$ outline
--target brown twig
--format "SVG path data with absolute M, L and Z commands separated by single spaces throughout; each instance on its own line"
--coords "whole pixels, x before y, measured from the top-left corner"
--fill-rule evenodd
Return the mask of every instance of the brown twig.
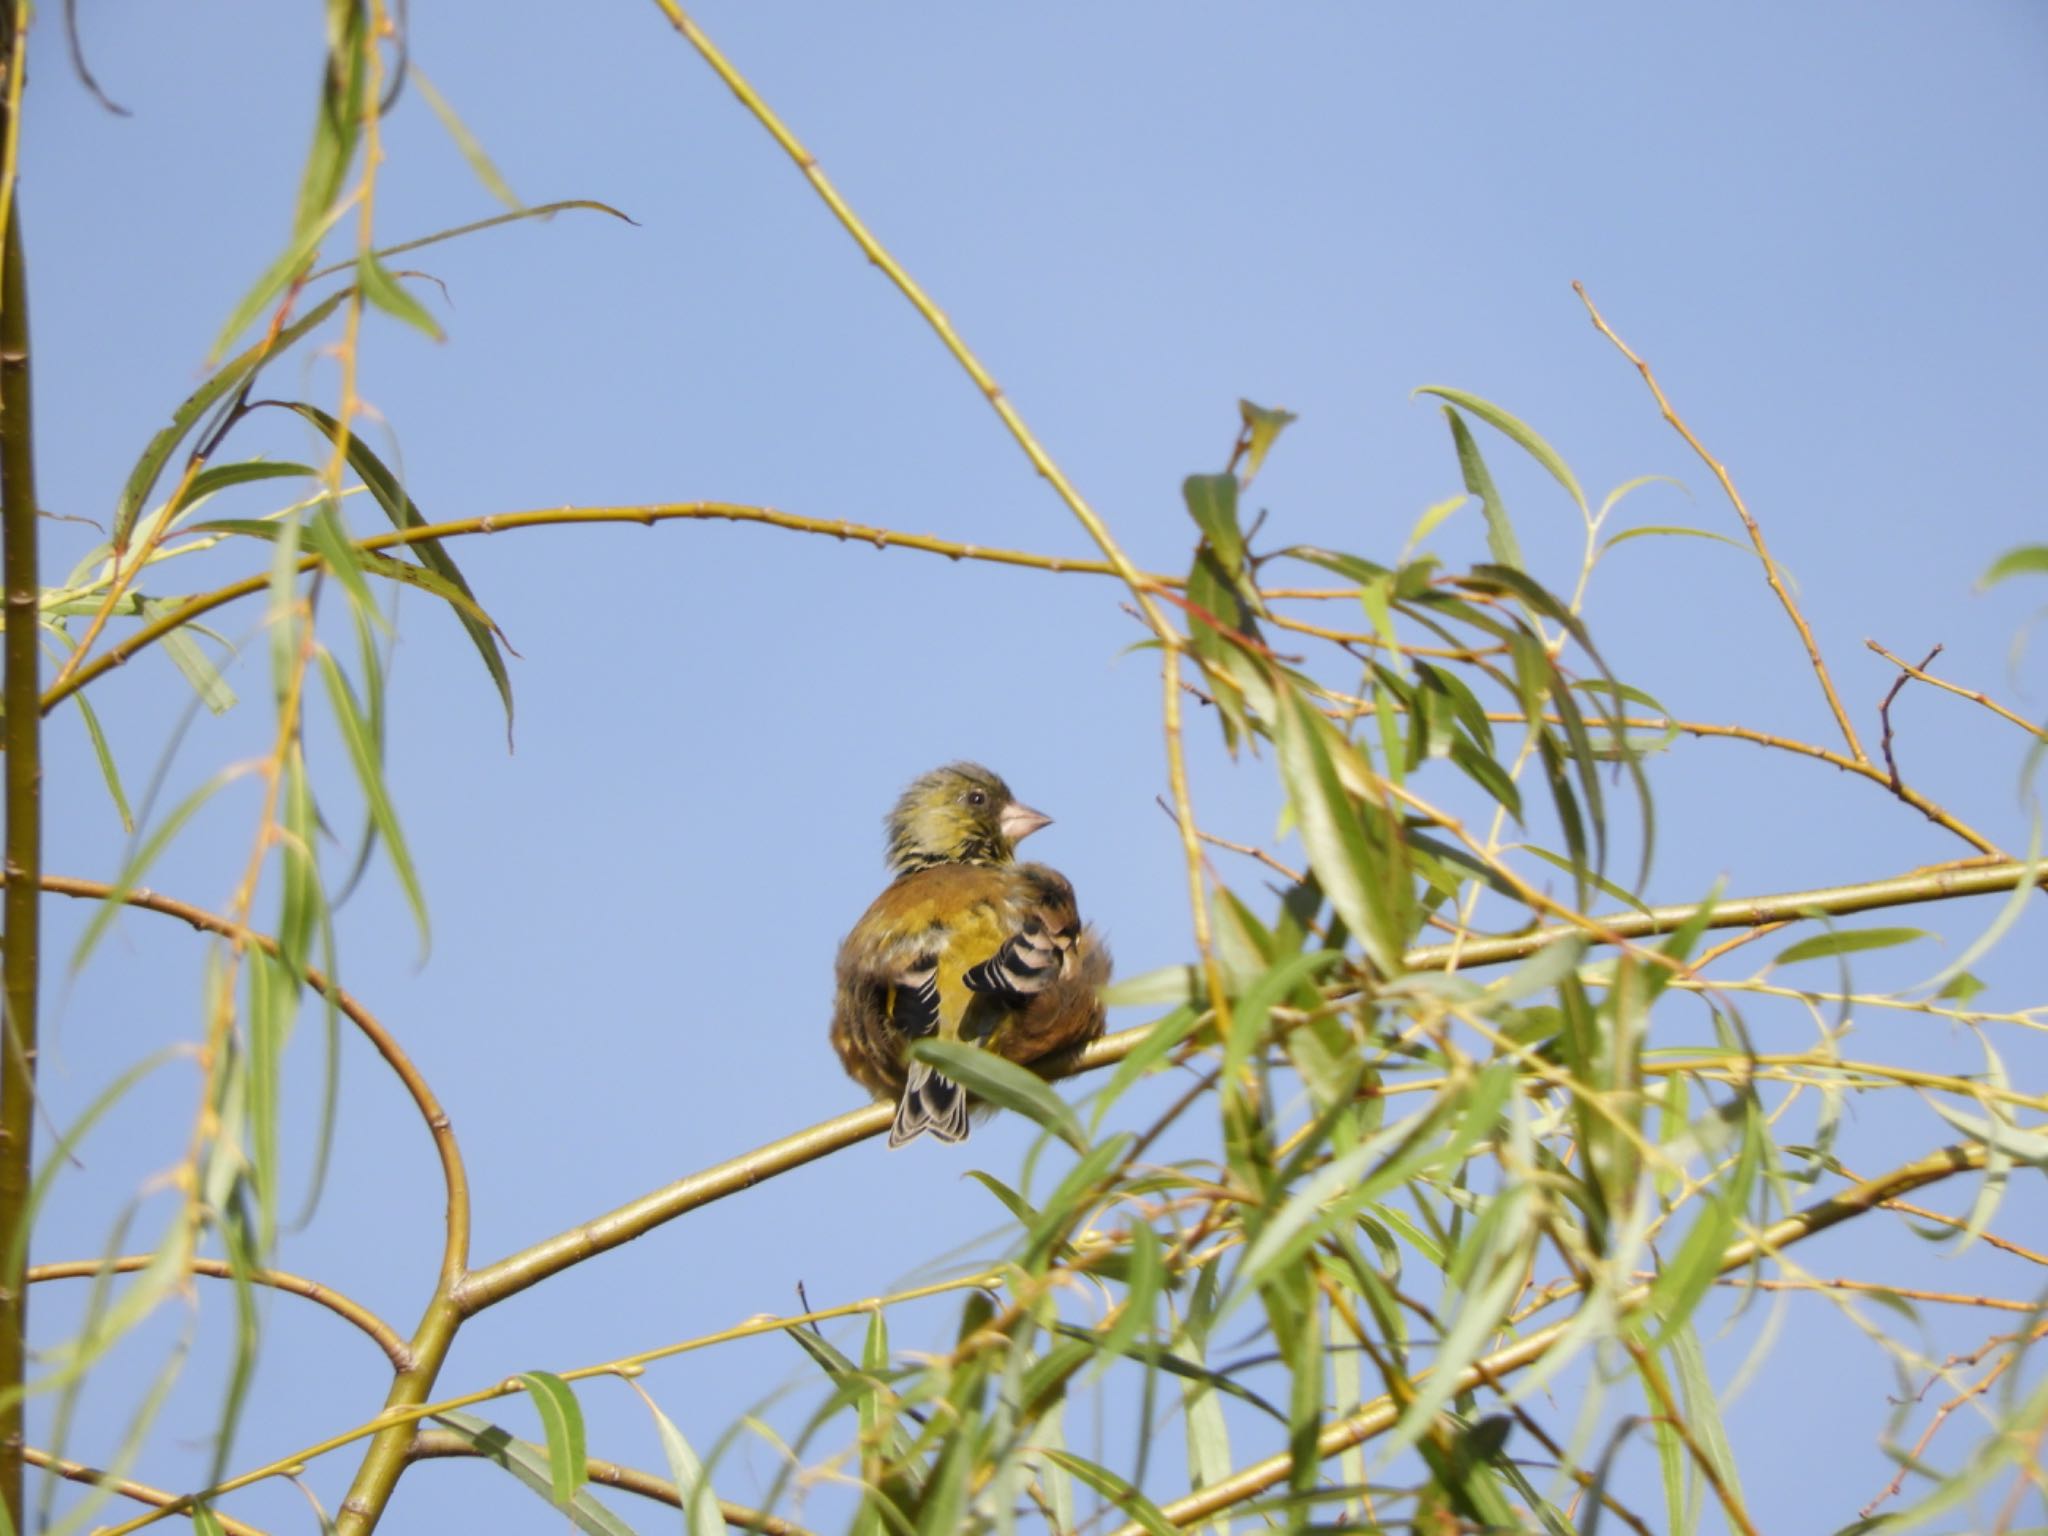
M 115 1478 L 98 1468 L 54 1456 L 35 1447 L 22 1447 L 22 1460 L 29 1465 L 47 1469 L 70 1481 L 105 1489 L 141 1503 L 163 1508 L 177 1501 L 179 1496 L 132 1480 Z M 266 1536 L 260 1529 L 214 1511 L 213 1516 L 227 1536 Z
M 651 1473 L 591 1456 L 586 1459 L 586 1475 L 589 1482 L 631 1493 L 679 1509 L 683 1506 L 677 1485 Z M 483 1453 L 456 1432 L 445 1430 L 424 1430 L 416 1434 L 407 1451 L 408 1461 L 483 1457 Z M 764 1536 L 810 1536 L 804 1528 L 779 1517 L 723 1500 L 716 1501 L 726 1524 L 760 1532 Z
M 1943 650 L 1943 645 L 1938 643 L 1933 646 L 1917 668 L 1905 667 L 1903 662 L 1901 675 L 1895 679 L 1880 703 L 1879 711 L 1882 728 L 1881 749 L 1886 768 L 1889 786 L 1896 795 L 1903 789 L 1893 750 L 1894 734 L 1890 716 L 1891 706 L 1908 681 L 1910 675 L 1924 675 L 1924 670 Z
M 1973 702 L 2026 731 L 2041 741 L 2048 742 L 2048 730 L 2007 708 L 1980 691 L 1965 688 L 1930 674 L 1924 670 L 1926 662 L 1916 667 L 1895 655 L 1874 640 L 1866 639 L 1865 643 L 1868 648 L 1896 666 L 1908 676 Z
M 315 969 L 307 967 L 306 981 L 315 991 L 331 998 L 338 1010 L 362 1033 L 402 1082 L 431 1134 L 442 1166 L 447 1205 L 447 1233 L 442 1265 L 443 1275 L 460 1274 L 467 1261 L 470 1227 L 470 1197 L 467 1177 L 449 1117 L 408 1055 L 386 1028 L 362 1004 Z M 221 916 L 146 889 L 134 889 L 118 895 L 126 905 L 179 919 L 197 930 L 232 939 L 239 933 L 244 941 L 274 954 L 275 940 L 237 927 Z M 115 896 L 118 889 L 105 883 L 45 874 L 39 883 L 44 891 L 78 899 L 105 900 Z M 1 872 L 0 883 L 9 883 Z
M 1852 756 L 1860 762 L 1868 760 L 1849 716 L 1841 702 L 1813 634 L 1771 556 L 1759 524 L 1751 514 L 1724 466 L 1714 457 L 1672 407 L 1648 364 L 1620 338 L 1601 315 L 1582 283 L 1574 281 L 1573 288 L 1585 306 L 1594 325 L 1638 371 L 1656 401 L 1664 420 L 1676 430 L 1714 475 L 1740 519 L 1763 566 L 1766 578 L 1801 638 L 1813 671 Z
M 250 1283 L 300 1296 L 327 1308 L 365 1333 L 382 1349 L 397 1369 L 404 1370 L 410 1362 L 410 1352 L 403 1338 L 374 1312 L 323 1284 L 306 1277 L 271 1269 L 255 1268 L 242 1272 Z M 155 1254 L 131 1254 L 108 1260 L 78 1260 L 35 1265 L 25 1273 L 28 1284 L 64 1279 L 139 1272 L 158 1260 Z M 238 1271 L 224 1260 L 192 1258 L 186 1263 L 189 1272 L 211 1278 L 235 1279 Z

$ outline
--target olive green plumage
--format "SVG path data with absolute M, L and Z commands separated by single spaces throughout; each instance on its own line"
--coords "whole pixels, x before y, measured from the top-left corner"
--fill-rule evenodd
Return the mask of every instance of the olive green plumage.
M 1081 925 L 1071 884 L 1048 866 L 1015 861 L 1014 845 L 1050 820 L 1016 801 L 1000 777 L 974 763 L 957 763 L 927 773 L 909 785 L 886 820 L 888 860 L 896 875 L 840 946 L 831 1039 L 848 1074 L 878 1097 L 898 1100 L 889 1144 L 895 1147 L 927 1131 L 946 1143 L 964 1140 L 969 1130 L 967 1095 L 956 1083 L 906 1055 L 911 1040 L 928 1037 L 974 1043 L 1047 1074 L 1064 1065 L 1103 1030 L 1100 990 L 1110 975 L 1110 957 L 1092 928 Z

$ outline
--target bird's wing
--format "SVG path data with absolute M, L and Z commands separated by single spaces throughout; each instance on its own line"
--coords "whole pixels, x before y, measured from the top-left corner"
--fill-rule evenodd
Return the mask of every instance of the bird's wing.
M 968 989 L 1011 1007 L 1020 1006 L 1072 971 L 1080 926 L 1073 888 L 1060 874 L 1042 865 L 1023 865 L 1014 870 L 1014 899 L 1007 904 L 1011 921 L 999 947 L 988 958 L 968 968 L 962 977 Z

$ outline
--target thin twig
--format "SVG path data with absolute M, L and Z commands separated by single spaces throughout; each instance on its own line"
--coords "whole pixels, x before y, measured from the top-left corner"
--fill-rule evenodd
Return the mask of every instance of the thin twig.
M 1895 655 L 1874 640 L 1866 639 L 1865 644 L 1871 650 L 1892 663 L 1908 676 L 1973 702 L 2026 731 L 2043 742 L 2048 742 L 2048 730 L 2007 708 L 1980 691 L 1965 688 L 1930 674 L 1924 670 L 1926 662 L 1916 667 Z
M 1895 794 L 1901 793 L 1903 788 L 1893 750 L 1894 734 L 1890 716 L 1891 705 L 1905 686 L 1911 675 L 1924 675 L 1924 669 L 1943 651 L 1943 645 L 1938 643 L 1933 646 L 1917 668 L 1904 667 L 1900 676 L 1896 678 L 1880 703 L 1879 710 L 1882 729 L 1881 748 L 1890 787 Z
M 24 1446 L 21 1458 L 29 1465 L 47 1469 L 68 1480 L 109 1490 L 135 1501 L 163 1508 L 177 1501 L 177 1495 L 132 1480 L 115 1478 L 98 1468 L 55 1456 L 36 1447 Z M 227 1536 L 266 1536 L 260 1529 L 214 1511 L 213 1515 Z
M 1575 281 L 1572 286 L 1583 302 L 1595 327 L 1633 364 L 1652 393 L 1665 421 L 1681 435 L 1718 481 L 1745 528 L 1762 563 L 1767 581 L 1799 634 L 1813 670 L 1852 757 L 1863 762 L 1868 758 L 1835 688 L 1811 630 L 1780 575 L 1757 520 L 1751 514 L 1724 466 L 1713 456 L 1672 407 L 1647 363 L 1610 328 L 1582 284 Z
M 586 1478 L 592 1483 L 630 1493 L 680 1509 L 683 1505 L 677 1485 L 642 1470 L 590 1456 L 585 1463 Z M 409 1461 L 482 1457 L 484 1453 L 462 1436 L 449 1430 L 424 1430 L 415 1435 L 406 1453 Z M 810 1536 L 806 1529 L 786 1519 L 723 1500 L 715 1501 L 726 1524 L 760 1532 L 764 1536 Z

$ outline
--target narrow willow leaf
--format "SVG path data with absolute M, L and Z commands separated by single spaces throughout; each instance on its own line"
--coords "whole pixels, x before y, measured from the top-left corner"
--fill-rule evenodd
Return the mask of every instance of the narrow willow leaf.
M 1993 586 L 2015 575 L 2024 574 L 2048 574 L 2048 545 L 2019 546 L 2000 556 L 1987 570 L 1978 583 L 1980 590 Z
M 2025 1130 L 1999 1119 L 1969 1115 L 1950 1106 L 1938 1097 L 1929 1096 L 1927 1102 L 1942 1117 L 1970 1138 L 2015 1160 L 2048 1170 L 2048 1134 Z
M 237 700 L 235 692 L 226 682 L 219 670 L 183 629 L 171 629 L 160 636 L 158 642 L 209 711 L 218 715 L 233 707 Z M 137 608 L 144 617 L 154 621 L 175 607 L 173 603 L 137 594 Z
M 1623 543 L 1646 537 L 1692 537 L 1721 543 L 1746 554 L 1755 554 L 1753 547 L 1718 533 L 1682 525 L 1649 525 L 1629 529 L 1608 538 L 1601 546 L 1601 554 Z
M 319 659 L 336 721 L 353 763 L 366 800 L 408 900 L 424 949 L 430 937 L 426 904 L 386 786 L 370 732 L 347 679 L 332 656 L 322 648 Z
M 1588 873 L 1588 884 L 1637 912 L 1646 914 L 1651 910 L 1639 897 L 1624 887 L 1602 876 Z M 1564 872 L 1574 874 L 1580 873 L 1572 862 L 1564 856 L 1530 843 L 1519 843 L 1512 846 L 1537 858 Z
M 1183 482 L 1184 500 L 1192 517 L 1206 538 L 1226 574 L 1234 577 L 1244 567 L 1246 550 L 1238 521 L 1238 482 L 1232 474 L 1189 475 Z
M 1798 961 L 1893 947 L 1931 936 L 1926 930 L 1903 927 L 1877 927 L 1832 932 L 1800 941 L 1779 952 L 1773 959 L 1774 966 Z
M 666 1461 L 682 1502 L 686 1536 L 725 1536 L 728 1528 L 719 1503 L 699 1459 L 680 1431 L 663 1411 L 643 1393 L 643 1397 L 654 1419 Z
M 1446 407 L 1444 414 L 1451 428 L 1455 449 L 1468 492 L 1479 499 L 1486 522 L 1488 548 L 1501 566 L 1519 568 L 1522 560 L 1518 542 L 1504 504 L 1473 438 L 1457 411 Z
M 333 203 L 323 214 L 306 223 L 282 252 L 261 275 L 230 312 L 209 350 L 209 360 L 218 357 L 250 323 L 300 275 L 310 270 L 322 242 L 342 216 L 353 207 L 361 195 L 359 191 Z
M 1151 1501 L 1118 1474 L 1105 1467 L 1067 1451 L 1047 1448 L 1042 1452 L 1050 1461 L 1066 1470 L 1105 1498 L 1154 1536 L 1178 1536 L 1178 1530 Z
M 989 1103 L 1022 1114 L 1080 1151 L 1088 1149 L 1087 1137 L 1074 1110 L 1036 1074 L 981 1047 L 954 1041 L 932 1039 L 913 1042 L 911 1057 L 935 1067 L 971 1093 Z
M 1134 1050 L 1119 1064 L 1105 1085 L 1093 1096 L 1096 1107 L 1091 1120 L 1091 1134 L 1100 1130 L 1103 1119 L 1129 1086 L 1164 1061 L 1167 1055 L 1191 1035 L 1210 1015 L 1191 1006 L 1183 1006 L 1153 1024 Z
M 540 1417 L 546 1441 L 552 1497 L 557 1504 L 567 1504 L 587 1479 L 584 1420 L 574 1393 L 568 1384 L 553 1373 L 534 1371 L 519 1374 L 516 1379 L 524 1386 Z
M 364 297 L 375 306 L 438 342 L 446 339 L 445 332 L 431 314 L 372 253 L 365 253 L 357 262 L 358 280 Z
M 1028 1228 L 1037 1218 L 1039 1214 L 1033 1207 L 1005 1183 L 982 1170 L 970 1169 L 965 1172 L 967 1177 L 979 1183 L 991 1193 L 1020 1224 Z
M 409 67 L 409 79 L 433 112 L 481 185 L 494 197 L 512 210 L 521 211 L 523 205 L 474 135 L 455 112 L 453 108 L 420 68 L 416 60 Z
M 186 508 L 192 508 L 218 492 L 233 486 L 279 478 L 315 478 L 319 472 L 309 466 L 287 461 L 257 459 L 207 466 L 193 477 L 182 504 Z
M 1102 991 L 1102 1002 L 1109 1008 L 1184 1004 L 1193 1001 L 1200 985 L 1199 972 L 1193 965 L 1172 965 L 1114 982 Z
M 73 973 L 81 971 L 97 943 L 154 862 L 194 814 L 237 774 L 233 769 L 221 771 L 184 798 L 130 856 L 105 899 L 98 906 L 74 948 L 70 963 Z
M 200 1504 L 192 1507 L 188 1513 L 195 1536 L 226 1536 L 226 1531 L 218 1515 L 208 1505 Z
M 1415 392 L 1441 398 L 1481 419 L 1506 435 L 1547 470 L 1572 497 L 1582 515 L 1588 515 L 1588 503 L 1575 477 L 1561 456 L 1527 424 L 1498 406 L 1465 391 L 1437 386 L 1422 386 Z
M 203 416 L 226 396 L 254 376 L 268 360 L 282 354 L 323 321 L 354 291 L 345 289 L 327 297 L 275 337 L 260 341 L 224 364 L 177 407 L 169 424 L 153 435 L 129 475 L 116 506 L 111 542 L 113 549 L 126 551 L 130 534 L 170 456 Z
M 353 607 L 380 624 L 385 622 L 369 591 L 360 559 L 333 503 L 329 501 L 321 506 L 305 521 L 304 530 L 307 543 L 339 581 Z
M 390 469 L 353 433 L 343 436 L 339 423 L 329 414 L 305 402 L 286 402 L 286 407 L 312 424 L 333 442 L 345 442 L 348 463 L 393 524 L 400 530 L 428 526 L 425 519 Z M 456 616 L 469 635 L 497 689 L 506 713 L 508 738 L 513 722 L 513 702 L 509 676 L 493 627 L 460 608 Z M 410 546 L 426 567 L 475 602 L 472 590 L 439 540 L 419 540 Z
M 1339 965 L 1344 957 L 1339 951 L 1319 950 L 1294 955 L 1264 971 L 1241 995 L 1233 1012 L 1223 1068 L 1223 1077 L 1234 1078 L 1263 1038 L 1271 1009 L 1294 993 L 1297 988 Z
M 1248 484 L 1258 473 L 1266 456 L 1281 433 L 1298 418 L 1296 414 L 1282 409 L 1261 407 L 1245 399 L 1238 401 L 1242 421 L 1247 433 L 1245 480 Z
M 1675 1254 L 1661 1266 L 1643 1315 L 1656 1320 L 1659 1329 L 1650 1346 L 1661 1351 L 1671 1340 L 1676 1329 L 1687 1326 L 1694 1311 L 1720 1273 L 1721 1263 L 1753 1188 L 1762 1159 L 1765 1132 L 1753 1102 L 1743 1104 L 1741 1148 L 1733 1171 L 1724 1182 L 1703 1192 L 1704 1205 Z
M 134 829 L 133 816 L 123 789 L 117 766 L 97 717 L 83 689 L 70 695 L 76 704 L 86 728 L 104 782 L 115 807 L 124 833 L 132 836 Z
M 1386 879 L 1385 860 L 1373 847 L 1357 806 L 1340 780 L 1324 734 L 1326 723 L 1300 695 L 1289 692 L 1282 701 L 1276 732 L 1282 770 L 1311 864 L 1325 893 L 1381 972 L 1391 977 L 1401 970 L 1404 937 L 1373 887 Z
M 1571 934 L 1543 946 L 1509 973 L 1487 987 L 1483 996 L 1488 1004 L 1516 1003 L 1549 990 L 1575 971 L 1582 960 L 1589 942 L 1583 934 Z
M 1130 1233 L 1123 1309 L 1101 1338 L 1105 1369 L 1109 1354 L 1124 1354 L 1141 1335 L 1151 1330 L 1154 1312 L 1164 1277 L 1164 1265 L 1157 1235 L 1148 1224 L 1133 1222 Z
M 1335 1158 L 1300 1186 L 1268 1221 L 1241 1260 L 1228 1297 L 1218 1308 L 1219 1321 L 1279 1270 L 1296 1261 L 1324 1230 L 1349 1218 L 1385 1191 L 1429 1169 L 1453 1164 L 1483 1137 L 1492 1133 L 1517 1077 L 1514 1062 L 1502 1059 L 1475 1075 L 1459 1100 L 1448 1097 L 1429 1110 L 1389 1126 L 1359 1146 Z M 1429 1134 L 1456 1118 L 1456 1128 L 1439 1142 Z
M 1692 1439 L 1703 1451 L 1739 1508 L 1743 1502 L 1737 1464 L 1729 1444 L 1718 1402 L 1696 1332 L 1688 1326 L 1679 1330 L 1670 1342 L 1669 1353 L 1678 1378 L 1681 1401 Z
M 1425 539 L 1450 516 L 1459 510 L 1472 499 L 1469 493 L 1450 497 L 1433 504 L 1424 511 L 1412 529 L 1402 551 L 1402 563 L 1406 563 L 1408 555 L 1422 544 Z
M 1082 1216 L 1092 1202 L 1098 1183 L 1123 1154 L 1133 1138 L 1125 1131 L 1097 1144 L 1076 1163 L 1044 1203 L 1041 1216 L 1027 1236 L 1023 1261 L 1028 1269 L 1044 1261 L 1055 1239 Z
M 556 1498 L 552 1456 L 541 1447 L 514 1437 L 502 1427 L 471 1414 L 450 1410 L 433 1417 L 462 1437 L 479 1456 L 496 1464 L 563 1512 L 575 1528 L 589 1536 L 636 1536 L 632 1527 L 594 1498 L 586 1485 L 565 1503 Z

